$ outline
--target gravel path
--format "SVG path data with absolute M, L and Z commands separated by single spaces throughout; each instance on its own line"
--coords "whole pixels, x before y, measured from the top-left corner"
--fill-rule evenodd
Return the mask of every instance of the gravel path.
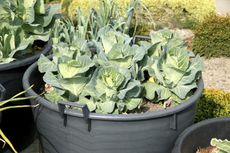
M 230 92 L 230 58 L 226 58 L 223 57 L 219 58 L 204 59 L 204 67 L 203 77 L 206 89 L 207 88 L 216 88 L 225 90 Z
M 223 14 L 221 15 L 230 14 L 230 0 L 216 0 L 216 10 L 218 14 Z

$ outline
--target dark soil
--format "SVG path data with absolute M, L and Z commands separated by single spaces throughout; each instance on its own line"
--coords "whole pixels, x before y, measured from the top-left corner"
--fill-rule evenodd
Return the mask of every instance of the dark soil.
M 149 112 L 160 111 L 170 108 L 174 107 L 173 105 L 173 101 L 169 100 L 168 100 L 163 103 L 162 102 L 158 103 L 154 103 L 149 101 L 145 99 L 144 103 L 139 110 L 136 111 L 136 113 L 142 113 Z
M 141 107 L 140 111 L 143 112 L 151 112 L 155 111 L 164 110 L 163 106 L 162 105 L 149 102 L 145 102 L 145 104 Z
M 204 148 L 202 148 L 198 149 L 196 153 L 216 153 L 216 148 L 211 146 L 210 147 Z

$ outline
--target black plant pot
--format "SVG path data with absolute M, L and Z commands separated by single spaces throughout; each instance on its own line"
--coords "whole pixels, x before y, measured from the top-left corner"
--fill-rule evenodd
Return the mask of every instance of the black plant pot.
M 5 88 L 0 84 L 0 103 L 4 98 L 5 92 Z M 1 126 L 2 118 L 2 112 L 0 110 L 0 124 Z M 0 106 L 0 108 L 1 108 L 1 107 Z
M 36 133 L 35 126 L 33 121 L 33 117 L 31 108 L 21 108 L 19 109 L 12 109 L 2 112 L 2 122 L 0 126 L 4 133 L 9 139 L 15 147 L 19 151 L 23 149 L 31 143 L 34 139 Z M 8 99 L 15 95 L 23 90 L 22 83 L 22 78 L 24 73 L 27 68 L 39 58 L 41 53 L 43 54 L 47 54 L 51 49 L 52 48 L 51 41 L 47 42 L 49 43 L 42 44 L 44 45 L 42 52 L 36 53 L 38 54 L 33 55 L 21 60 L 18 60 L 14 62 L 8 64 L 4 64 L 0 65 L 0 83 L 6 90 L 4 95 L 4 99 Z M 25 101 L 23 101 L 11 103 L 7 104 L 7 106 L 12 105 L 26 105 L 30 104 L 29 100 Z
M 176 142 L 173 150 L 172 153 L 194 153 L 196 152 L 198 148 L 205 148 L 210 146 L 210 142 L 212 138 L 225 139 L 226 139 L 230 140 L 230 117 L 224 117 L 222 118 L 218 118 L 206 120 L 198 123 L 190 127 L 183 132 L 178 138 Z
M 24 89 L 28 88 L 31 84 L 35 85 L 33 89 L 29 90 L 27 94 L 30 96 L 37 96 L 39 97 L 31 101 L 32 104 L 40 104 L 39 107 L 33 109 L 34 117 L 38 131 L 43 150 L 43 153 L 121 153 L 170 153 L 176 139 L 181 132 L 193 123 L 196 103 L 201 95 L 203 90 L 203 82 L 201 79 L 199 82 L 198 88 L 189 100 L 171 109 L 157 112 L 149 112 L 141 114 L 117 115 L 105 115 L 93 113 L 89 113 L 86 106 L 82 106 L 75 103 L 64 103 L 58 105 L 50 102 L 37 94 L 41 92 L 41 88 L 45 85 L 42 79 L 42 74 L 37 69 L 37 62 L 28 68 L 23 77 L 23 85 Z M 67 104 L 73 107 L 79 107 L 84 111 L 80 111 L 66 108 Z

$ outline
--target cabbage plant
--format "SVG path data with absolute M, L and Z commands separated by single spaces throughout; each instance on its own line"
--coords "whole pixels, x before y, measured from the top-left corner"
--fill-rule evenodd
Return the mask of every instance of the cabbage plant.
M 1 27 L 0 30 L 1 31 L 0 36 L 0 64 L 6 64 L 11 62 L 17 59 L 22 58 L 24 57 L 22 56 L 29 53 L 33 53 L 32 52 L 31 50 L 25 50 L 28 49 L 33 44 L 35 40 L 39 40 L 48 41 L 49 37 L 49 35 L 44 36 L 36 35 L 30 35 L 28 36 L 25 31 L 21 28 L 17 26 L 12 26 L 8 25 L 10 26 Z
M 223 140 L 214 138 L 212 139 L 211 140 L 210 144 L 217 149 L 214 149 L 213 153 L 226 153 L 230 152 L 230 141 L 226 140 L 228 139 Z
M 52 25 L 53 19 L 58 9 L 54 7 L 48 8 L 46 11 L 44 4 L 44 0 L 5 0 L 0 2 L 0 18 L 1 22 L 0 29 L 0 64 L 3 64 L 11 62 L 16 59 L 17 59 L 18 55 L 22 56 L 27 53 L 36 40 L 40 40 L 45 42 L 49 40 L 50 32 L 50 28 Z
M 100 30 L 101 34 L 100 38 L 109 37 L 108 34 L 112 37 L 116 36 L 118 41 L 113 43 L 102 41 L 93 41 L 95 48 L 95 53 L 92 52 L 89 47 L 89 41 L 85 40 L 82 38 L 76 37 L 76 40 L 71 43 L 68 41 L 55 43 L 53 49 L 53 59 L 51 60 L 42 55 L 38 61 L 39 71 L 46 74 L 43 77 L 47 87 L 50 87 L 45 95 L 48 100 L 55 102 L 67 100 L 85 104 L 89 107 L 90 111 L 94 111 L 102 113 L 122 113 L 133 110 L 141 106 L 143 99 L 140 97 L 143 89 L 140 81 L 136 79 L 135 73 L 137 73 L 133 64 L 137 66 L 137 62 L 142 59 L 137 55 L 141 50 L 139 45 L 130 46 L 129 44 L 132 38 L 120 32 L 118 32 L 106 26 L 105 28 Z M 109 51 L 108 47 L 109 44 L 112 46 Z M 115 52 L 120 50 L 118 49 L 122 49 L 121 52 Z M 76 36 L 80 36 L 76 32 Z M 125 53 L 129 50 L 128 54 Z M 120 54 L 120 56 L 116 55 Z
M 151 43 L 141 42 L 142 45 L 148 48 L 146 60 L 144 64 L 142 64 L 141 73 L 143 77 L 144 72 L 147 72 L 147 80 L 144 84 L 145 90 L 146 92 L 145 97 L 149 100 L 157 102 L 161 101 L 170 100 L 179 103 L 187 99 L 191 95 L 193 94 L 193 89 L 197 89 L 197 82 L 201 76 L 201 72 L 203 68 L 202 61 L 199 55 L 195 56 L 192 52 L 188 50 L 185 44 L 181 38 L 175 34 L 168 30 L 161 30 L 151 34 Z
M 88 40 L 80 36 L 78 27 L 74 29 L 69 25 L 66 30 L 60 31 L 61 39 L 58 38 L 56 42 L 53 46 L 53 58 L 49 59 L 42 55 L 38 62 L 39 71 L 44 74 L 43 79 L 45 83 L 45 96 L 49 101 L 57 103 L 61 101 L 69 101 L 87 105 L 90 111 L 105 114 L 115 114 L 134 113 L 138 111 L 146 102 L 162 104 L 170 102 L 176 104 L 183 102 L 191 96 L 197 87 L 197 81 L 201 78 L 202 64 L 201 59 L 198 55 L 196 56 L 190 51 L 188 51 L 183 41 L 176 35 L 168 30 L 163 30 L 150 34 L 151 41 L 141 41 L 137 43 L 133 43 L 133 38 L 108 26 L 101 28 L 98 32 L 98 39 Z
M 100 41 L 94 42 L 97 49 L 97 52 L 94 59 L 97 65 L 97 69 L 94 74 L 91 80 L 87 85 L 79 100 L 80 103 L 87 104 L 91 111 L 95 111 L 99 113 L 113 113 L 117 114 L 131 112 L 136 109 L 140 107 L 143 101 L 141 96 L 143 91 L 143 87 L 140 80 L 137 79 L 138 67 L 137 63 L 143 59 L 145 54 L 145 48 L 137 45 L 130 45 L 132 39 L 127 35 L 123 33 L 117 31 L 108 27 L 104 27 L 99 31 L 100 35 Z M 90 97 L 90 100 L 87 98 Z

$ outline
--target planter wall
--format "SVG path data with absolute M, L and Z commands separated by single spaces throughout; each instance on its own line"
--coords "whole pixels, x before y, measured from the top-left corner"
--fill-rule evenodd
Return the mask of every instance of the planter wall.
M 218 118 L 206 120 L 198 123 L 190 127 L 183 132 L 178 138 L 175 144 L 175 146 L 172 153 L 194 153 L 196 152 L 198 148 L 205 148 L 209 146 L 210 146 L 210 142 L 212 138 L 225 139 L 226 139 L 230 140 L 230 117 L 226 118 L 227 117 L 223 118 Z
M 83 115 L 80 111 L 69 109 L 64 109 L 62 113 L 61 109 L 66 107 L 63 105 L 57 105 L 46 100 L 40 96 L 36 99 L 31 101 L 33 105 L 39 103 L 39 107 L 33 109 L 34 117 L 36 123 L 43 149 L 43 153 L 121 153 L 167 153 L 171 152 L 174 143 L 179 134 L 186 128 L 192 124 L 195 112 L 196 101 L 199 99 L 203 89 L 203 83 L 200 79 L 199 86 L 194 95 L 186 102 L 174 108 L 168 110 L 156 112 L 152 112 L 141 114 L 117 115 L 104 115 L 92 113 L 87 116 L 87 112 Z M 42 74 L 39 73 L 37 69 L 37 65 L 35 62 L 25 73 L 23 79 L 23 85 L 26 90 L 31 84 L 35 84 L 33 90 L 28 90 L 28 96 L 36 95 L 41 92 L 41 89 L 44 84 L 42 80 Z
M 4 98 L 5 92 L 5 88 L 0 84 L 0 103 Z M 2 117 L 2 112 L 0 110 L 0 125 L 1 127 Z M 1 108 L 1 107 L 0 106 L 0 108 Z
M 2 101 L 4 99 L 5 89 L 1 83 L 0 85 L 0 101 Z
M 3 112 L 2 114 L 3 116 L 2 121 L 1 128 L 6 135 L 11 141 L 14 145 L 17 150 L 21 150 L 23 149 L 34 140 L 35 134 L 35 126 L 33 121 L 33 117 L 32 113 L 31 108 L 25 108 L 21 109 L 11 109 Z M 4 99 L 8 99 L 15 95 L 23 90 L 22 83 L 22 78 L 25 71 L 28 67 L 30 65 L 36 61 L 40 56 L 41 52 L 38 53 L 22 60 L 18 60 L 14 62 L 8 64 L 4 64 L 0 65 L 0 84 L 6 89 L 4 97 Z M 51 48 L 51 42 L 48 42 L 44 47 L 42 53 L 46 55 Z M 30 104 L 29 99 L 28 101 L 24 101 L 16 102 L 8 104 L 9 105 L 23 105 Z

